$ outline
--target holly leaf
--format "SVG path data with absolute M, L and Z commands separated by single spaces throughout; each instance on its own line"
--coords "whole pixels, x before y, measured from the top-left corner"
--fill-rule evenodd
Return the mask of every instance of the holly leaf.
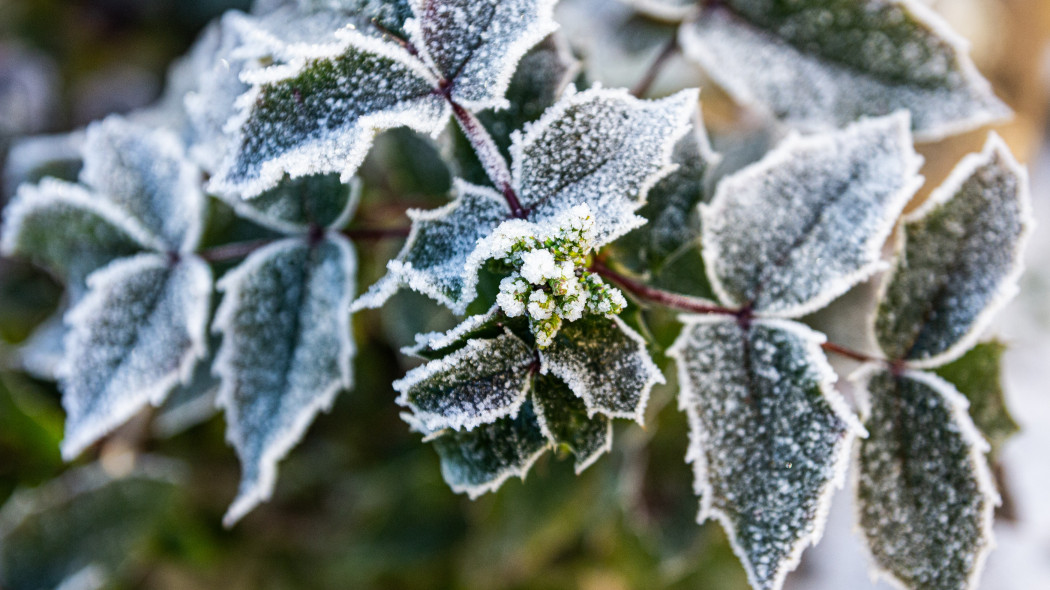
M 679 21 L 685 18 L 697 10 L 698 6 L 697 0 L 619 0 L 633 7 L 640 12 L 655 19 L 671 21 Z
M 609 318 L 596 315 L 587 315 L 582 319 L 564 324 L 550 346 L 540 352 L 541 370 L 544 374 L 550 373 L 564 381 L 575 395 L 583 400 L 589 417 L 599 413 L 611 418 L 628 418 L 643 424 L 645 409 L 652 387 L 665 382 L 662 374 L 649 355 L 644 339 L 617 317 Z
M 18 492 L 0 509 L 0 584 L 8 590 L 37 590 L 43 588 L 61 588 L 76 589 L 104 587 L 110 577 L 144 556 L 143 551 L 160 528 L 163 520 L 171 516 L 177 471 L 172 464 L 140 456 L 137 467 L 124 477 L 113 477 L 94 464 L 71 471 L 39 487 Z
M 67 413 L 66 432 L 62 445 L 63 458 L 72 460 L 90 445 L 148 405 L 160 405 L 173 388 L 189 379 L 198 360 L 207 353 L 206 326 L 209 318 L 212 277 L 207 264 L 194 256 L 184 256 L 174 264 L 164 255 L 140 254 L 115 261 L 93 273 L 88 279 L 89 292 L 67 314 L 65 320 L 70 329 L 65 341 L 66 357 L 59 371 L 64 407 Z
M 468 341 L 474 339 L 494 338 L 503 333 L 503 326 L 510 321 L 503 313 L 498 306 L 494 305 L 488 312 L 469 316 L 452 329 L 445 332 L 433 332 L 415 335 L 416 342 L 413 346 L 402 348 L 401 353 L 429 360 L 437 359 L 465 346 Z
M 551 444 L 567 448 L 575 457 L 575 473 L 580 474 L 603 454 L 611 450 L 612 442 L 612 420 L 607 415 L 590 413 L 584 401 L 559 379 L 543 375 L 535 377 L 531 399 L 539 427 Z
M 82 131 L 63 134 L 34 136 L 17 138 L 12 141 L 6 155 L 6 161 L 2 163 L 3 195 L 8 196 L 14 195 L 22 183 L 37 183 L 47 176 L 68 181 L 75 181 L 78 177 L 82 164 L 82 147 L 84 136 Z
M 694 467 L 696 493 L 700 496 L 699 522 L 714 518 L 723 525 L 754 589 L 780 589 L 787 574 L 797 565 L 804 548 L 819 541 L 833 490 L 843 484 L 851 438 L 863 431 L 833 387 L 836 376 L 819 347 L 825 337 L 797 323 L 772 319 L 754 320 L 746 326 L 731 317 L 695 316 L 682 318 L 686 326 L 668 354 L 677 361 L 681 388 L 679 404 L 689 418 L 691 437 L 687 459 Z
M 349 221 L 355 210 L 360 194 L 360 184 L 355 178 L 345 185 L 336 174 L 282 180 L 277 186 L 250 200 L 232 198 L 224 199 L 239 215 L 273 231 L 289 234 L 306 234 L 313 228 L 341 228 Z
M 469 340 L 465 346 L 444 357 L 411 370 L 401 379 L 394 382 L 393 387 L 400 395 L 396 402 L 411 409 L 413 422 L 420 425 L 426 433 L 444 429 L 469 430 L 518 413 L 526 400 L 535 353 L 518 338 L 509 332 L 496 338 Z
M 1004 143 L 993 133 L 982 154 L 973 154 L 964 159 L 921 208 L 906 217 L 895 265 L 883 288 L 875 321 L 875 332 L 878 343 L 889 358 L 910 360 L 915 367 L 934 367 L 959 357 L 974 344 L 992 317 L 1018 290 L 1017 282 L 1023 270 L 1021 255 L 1032 226 L 1026 171 L 1015 161 Z
M 545 452 L 548 442 L 541 430 L 531 402 L 525 402 L 514 416 L 507 416 L 467 431 L 445 430 L 434 436 L 433 443 L 441 459 L 441 471 L 444 479 L 456 493 L 467 493 L 472 500 L 484 493 L 498 489 L 505 480 L 513 476 L 524 477 L 535 461 Z
M 37 185 L 24 184 L 5 209 L 0 250 L 4 255 L 25 257 L 53 272 L 69 289 L 72 301 L 80 300 L 87 288 L 86 280 L 88 276 L 114 259 L 159 246 L 157 239 L 138 220 L 107 200 L 98 197 L 79 185 L 53 179 L 45 179 Z
M 219 339 L 213 336 L 208 345 L 209 354 L 196 365 L 192 375 L 187 382 L 176 387 L 168 396 L 152 418 L 152 431 L 157 437 L 167 438 L 175 436 L 195 426 L 208 420 L 218 413 L 217 396 L 221 381 L 212 371 L 216 352 L 220 343 Z
M 880 573 L 904 588 L 949 589 L 975 588 L 985 558 L 993 544 L 991 531 L 994 508 L 1000 501 L 983 454 L 989 449 L 966 412 L 967 401 L 948 383 L 931 374 L 911 370 L 898 375 L 880 367 L 870 367 L 856 379 L 868 398 L 862 400 L 862 414 L 870 437 L 859 445 L 856 489 L 860 530 Z
M 701 65 L 708 74 L 739 102 L 756 106 L 795 126 L 810 129 L 837 127 L 863 117 L 886 115 L 902 109 L 911 111 L 913 128 L 919 141 L 932 141 L 1009 117 L 1010 111 L 994 94 L 988 82 L 980 76 L 968 55 L 966 41 L 957 35 L 930 9 L 912 0 L 809 0 L 789 4 L 728 0 L 706 6 L 680 28 L 679 39 L 685 54 Z
M 167 129 L 153 129 L 132 123 L 116 116 L 112 116 L 88 127 L 83 149 L 84 162 L 79 181 L 95 190 L 98 195 L 124 210 L 137 220 L 164 244 L 164 250 L 190 252 L 197 246 L 201 238 L 206 203 L 200 187 L 202 173 L 188 160 L 178 137 Z
M 407 212 L 412 222 L 411 232 L 399 255 L 387 265 L 388 273 L 353 304 L 355 310 L 380 307 L 404 285 L 428 296 L 460 313 L 464 312 L 468 303 L 474 298 L 472 288 L 469 296 L 464 294 L 465 285 L 472 280 L 471 273 L 476 274 L 479 266 L 466 264 L 479 240 L 485 237 L 511 214 L 502 196 L 490 189 L 476 186 L 457 180 L 454 184 L 455 199 L 449 205 L 433 210 L 411 210 Z
M 906 113 L 890 117 L 860 121 L 841 131 L 808 137 L 792 136 L 757 163 L 721 181 L 711 205 L 701 206 L 705 257 L 711 285 L 725 305 L 750 306 L 768 315 L 795 317 L 816 311 L 879 269 L 881 249 L 902 209 L 923 181 L 917 173 L 922 161 L 913 150 Z
M 696 91 L 686 90 L 662 100 L 645 101 L 634 98 L 624 90 L 595 88 L 566 96 L 521 134 L 514 136 L 511 148 L 513 185 L 522 205 L 529 211 L 529 220 L 540 223 L 558 218 L 574 206 L 587 204 L 595 216 L 595 243 L 606 244 L 646 222 L 634 212 L 643 206 L 650 187 L 675 169 L 670 159 L 675 145 L 688 129 L 689 118 L 695 111 L 698 99 Z
M 970 417 L 990 444 L 992 449 L 991 454 L 993 458 L 998 456 L 1003 444 L 1020 430 L 1007 405 L 1002 385 L 1002 356 L 1008 347 L 1003 343 L 994 340 L 978 344 L 957 360 L 936 369 L 936 374 L 954 385 L 968 400 Z
M 422 59 L 447 86 L 452 100 L 472 110 L 509 107 L 505 94 L 519 61 L 526 52 L 558 27 L 553 19 L 553 10 L 556 0 L 411 0 L 416 18 L 405 25 Z
M 237 101 L 241 110 L 228 126 L 237 130 L 230 152 L 209 184 L 211 191 L 232 196 L 253 197 L 274 186 L 287 174 L 293 177 L 340 172 L 343 182 L 349 182 L 366 155 L 375 136 L 382 130 L 406 126 L 423 133 L 437 134 L 445 125 L 451 110 L 446 100 L 434 91 L 438 81 L 417 59 L 401 47 L 386 43 L 353 30 L 343 29 L 338 32 L 338 47 L 326 45 L 318 58 L 309 48 L 291 47 L 288 55 L 297 54 L 288 63 L 245 74 L 242 78 L 253 87 Z
M 298 442 L 318 412 L 330 408 L 338 392 L 352 385 L 351 361 L 355 351 L 350 330 L 349 306 L 355 289 L 356 257 L 352 245 L 340 235 L 330 234 L 315 245 L 298 238 L 282 240 L 258 250 L 219 282 L 219 289 L 225 292 L 212 329 L 224 337 L 213 368 L 221 383 L 217 403 L 225 410 L 228 424 L 227 436 L 241 459 L 242 477 L 238 495 L 224 516 L 224 525 L 231 526 L 261 502 L 270 499 L 275 484 L 277 463 Z

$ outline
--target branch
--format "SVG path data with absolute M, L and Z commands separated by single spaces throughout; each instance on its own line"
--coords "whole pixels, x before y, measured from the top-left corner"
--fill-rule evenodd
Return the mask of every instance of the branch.
M 600 259 L 596 258 L 592 264 L 590 270 L 605 278 L 609 279 L 625 290 L 641 299 L 657 303 L 678 310 L 701 314 L 716 314 L 740 316 L 742 311 L 710 304 L 701 300 L 656 289 L 614 271 L 605 265 Z
M 848 348 L 831 342 L 826 341 L 821 346 L 824 351 L 839 355 L 859 362 L 872 362 L 885 363 L 890 361 L 857 351 Z
M 197 255 L 204 260 L 211 263 L 227 262 L 244 258 L 248 256 L 257 250 L 283 238 L 269 238 L 221 245 L 198 252 Z M 340 232 L 343 236 L 356 241 L 376 241 L 385 239 L 404 238 L 408 236 L 410 231 L 410 227 L 397 227 L 395 228 L 350 228 Z M 311 242 L 317 241 L 323 234 L 323 230 L 319 236 L 309 236 Z
M 640 98 L 647 94 L 653 84 L 667 63 L 680 49 L 676 35 L 672 35 L 669 41 L 665 45 L 648 69 L 643 77 L 630 92 L 634 96 Z

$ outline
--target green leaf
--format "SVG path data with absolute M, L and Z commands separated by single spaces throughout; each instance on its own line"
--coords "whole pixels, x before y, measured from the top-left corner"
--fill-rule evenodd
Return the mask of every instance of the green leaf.
M 840 126 L 865 116 L 882 116 L 904 109 L 912 112 L 912 125 L 919 140 L 934 140 L 1003 119 L 1011 112 L 996 96 L 967 56 L 967 43 L 955 34 L 932 10 L 914 0 L 804 0 L 796 3 L 767 0 L 727 0 L 703 7 L 696 17 L 684 22 L 678 35 L 686 55 L 699 63 L 711 77 L 740 102 L 756 106 L 796 126 L 810 129 Z
M 465 346 L 444 357 L 411 370 L 401 379 L 394 382 L 393 388 L 401 394 L 396 402 L 411 409 L 413 422 L 429 433 L 443 429 L 470 430 L 484 424 L 489 424 L 500 418 L 517 414 L 526 400 L 535 354 L 518 338 L 509 332 L 496 338 L 469 340 Z
M 713 203 L 702 207 L 704 255 L 711 284 L 724 304 L 753 309 L 782 317 L 797 317 L 821 308 L 879 269 L 881 250 L 901 211 L 923 181 L 917 173 L 922 161 L 913 148 L 905 113 L 889 117 L 862 121 L 840 131 L 807 137 L 792 136 L 760 161 L 720 181 Z
M 652 387 L 665 382 L 662 374 L 647 351 L 645 340 L 617 317 L 609 318 L 596 315 L 586 315 L 582 319 L 564 324 L 551 345 L 540 352 L 541 372 L 553 374 L 564 381 L 575 395 L 583 400 L 589 417 L 599 413 L 611 418 L 628 418 L 643 424 L 645 409 Z
M 515 415 L 502 418 L 467 431 L 443 430 L 432 440 L 441 459 L 441 471 L 445 480 L 456 493 L 467 493 L 472 500 L 484 493 L 498 489 L 505 480 L 513 476 L 524 478 L 531 466 L 547 448 L 547 440 L 542 432 L 531 402 L 525 402 Z
M 70 329 L 65 342 L 66 356 L 59 372 L 64 406 L 67 412 L 66 435 L 62 445 L 62 456 L 69 460 L 146 406 L 161 404 L 173 388 L 189 379 L 198 360 L 206 354 L 206 327 L 209 317 L 213 278 L 207 264 L 195 257 L 185 255 L 176 264 L 158 254 L 141 254 L 113 262 L 92 274 L 88 279 L 89 293 L 65 315 Z
M 978 344 L 957 360 L 936 369 L 936 374 L 954 385 L 969 401 L 969 414 L 978 428 L 991 445 L 991 457 L 997 457 L 1004 443 L 1020 430 L 1007 406 L 1002 385 L 1002 355 L 1008 347 L 1003 343 L 995 340 Z
M 424 133 L 438 133 L 445 125 L 451 110 L 444 98 L 434 92 L 438 81 L 418 60 L 403 49 L 353 31 L 342 31 L 340 35 L 339 54 L 332 57 L 312 57 L 307 51 L 289 66 L 279 65 L 255 72 L 246 78 L 253 84 L 252 89 L 237 102 L 245 109 L 232 122 L 238 131 L 230 153 L 209 185 L 211 191 L 236 197 L 253 197 L 274 186 L 287 174 L 293 177 L 340 172 L 343 182 L 349 182 L 366 155 L 376 134 L 385 129 L 407 126 Z
M 239 492 L 223 520 L 228 527 L 272 495 L 276 479 L 277 462 L 299 441 L 318 412 L 330 408 L 337 394 L 352 385 L 351 362 L 355 352 L 350 329 L 349 306 L 356 284 L 356 256 L 352 245 L 342 236 L 331 234 L 315 245 L 299 238 L 281 240 L 255 252 L 220 281 L 219 288 L 225 293 L 212 328 L 224 337 L 213 368 L 221 381 L 218 403 L 225 410 L 228 426 L 227 434 L 242 462 L 242 477 Z
M 875 332 L 878 343 L 889 358 L 913 361 L 912 366 L 934 367 L 959 357 L 974 344 L 992 317 L 1018 290 L 1017 282 L 1023 270 L 1021 256 L 1032 226 L 1026 171 L 1013 158 L 1005 144 L 993 133 L 982 154 L 971 154 L 958 165 L 949 178 L 921 207 L 906 218 L 895 265 L 883 288 L 875 321 Z
M 3 236 L 0 248 L 4 255 L 25 257 L 47 268 L 66 284 L 74 301 L 79 300 L 87 289 L 86 280 L 90 274 L 116 258 L 127 256 L 158 245 L 154 236 L 126 212 L 78 185 L 54 179 L 46 179 L 38 185 L 23 184 L 4 212 Z
M 274 188 L 250 200 L 232 198 L 225 200 L 239 215 L 251 220 L 268 229 L 287 234 L 306 234 L 313 228 L 340 228 L 348 222 L 355 210 L 360 192 L 360 183 L 355 179 L 348 184 L 342 183 L 337 175 L 322 175 L 283 180 Z
M 578 475 L 592 464 L 603 454 L 611 450 L 612 442 L 612 419 L 602 414 L 590 414 L 584 400 L 577 395 L 560 379 L 542 375 L 535 377 L 533 385 L 532 402 L 540 428 L 549 441 L 556 446 L 565 446 L 575 457 L 575 470 Z
M 858 454 L 857 494 L 859 526 L 871 554 L 882 573 L 902 587 L 927 590 L 975 588 L 986 556 L 993 544 L 991 530 L 994 507 L 1000 502 L 983 454 L 989 449 L 966 412 L 967 401 L 950 384 L 931 374 L 911 370 L 897 375 L 880 367 L 870 367 L 856 379 L 860 389 L 867 391 L 867 399 L 862 401 L 862 411 L 869 438 L 861 442 Z
M 108 578 L 136 559 L 144 556 L 144 547 L 171 510 L 174 496 L 174 468 L 171 464 L 139 457 L 140 466 L 124 477 L 112 477 L 95 464 L 72 471 L 40 487 L 19 492 L 0 510 L 0 585 L 9 590 L 36 590 L 56 588 L 98 588 L 104 586 Z
M 402 348 L 402 353 L 407 355 L 414 356 L 428 360 L 433 360 L 447 355 L 456 350 L 465 346 L 469 340 L 478 339 L 495 338 L 504 332 L 504 326 L 512 321 L 500 311 L 499 306 L 493 306 L 488 312 L 467 317 L 457 326 L 445 332 L 433 332 L 415 335 L 415 345 Z
M 755 590 L 778 590 L 806 547 L 819 541 L 833 490 L 843 484 L 851 437 L 863 431 L 831 384 L 837 379 L 819 347 L 825 337 L 799 324 L 783 320 L 755 320 L 744 326 L 732 317 L 694 316 L 682 318 L 686 325 L 668 355 L 677 360 L 680 386 L 679 405 L 689 417 L 691 432 L 687 461 L 693 462 L 696 492 L 700 497 L 699 522 L 715 517 L 723 526 Z

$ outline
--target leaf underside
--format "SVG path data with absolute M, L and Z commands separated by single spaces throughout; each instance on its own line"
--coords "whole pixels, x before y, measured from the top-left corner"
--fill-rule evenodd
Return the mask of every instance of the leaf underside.
M 995 95 L 967 56 L 965 45 L 932 11 L 909 0 L 813 0 L 778 4 L 765 0 L 728 0 L 704 8 L 697 17 L 681 25 L 680 39 L 686 54 L 699 63 L 720 85 L 741 102 L 759 104 L 778 118 L 807 129 L 837 127 L 866 116 L 882 116 L 905 108 L 912 113 L 912 124 L 918 138 L 931 141 L 1007 117 L 1010 111 Z
M 612 421 L 608 416 L 600 414 L 590 415 L 584 401 L 578 396 L 562 381 L 553 377 L 540 375 L 535 378 L 533 384 L 532 403 L 542 431 L 552 444 L 556 446 L 564 445 L 575 457 L 575 469 L 578 474 L 612 448 Z
M 242 464 L 242 479 L 238 497 L 231 506 L 224 521 L 230 525 L 271 495 L 276 478 L 276 465 L 299 440 L 318 412 L 329 408 L 338 392 L 351 386 L 350 365 L 354 350 L 350 332 L 349 302 L 355 289 L 356 258 L 352 245 L 341 236 L 330 235 L 314 247 L 302 239 L 286 239 L 253 253 L 243 264 L 225 277 L 219 285 L 226 293 L 216 316 L 215 328 L 224 337 L 214 367 L 221 380 L 219 402 L 226 412 L 229 439 L 236 448 Z
M 929 374 L 910 372 L 898 376 L 878 367 L 865 376 L 869 401 L 864 423 L 870 436 L 859 444 L 856 489 L 860 530 L 877 565 L 906 588 L 937 590 L 964 590 L 975 587 L 984 558 L 991 546 L 992 512 L 998 500 L 983 454 L 987 447 L 965 412 L 965 399 L 949 384 Z
M 721 181 L 712 204 L 703 207 L 704 251 L 712 284 L 724 303 L 740 306 L 749 305 L 762 312 L 791 317 L 819 309 L 876 270 L 882 246 L 904 206 L 922 181 L 917 172 L 922 160 L 913 151 L 905 114 L 857 123 L 844 130 L 823 135 L 790 138 L 759 162 Z
M 1021 268 L 1021 252 L 1031 225 L 1025 172 L 1015 162 L 1003 143 L 993 136 L 983 153 L 966 158 L 924 207 L 906 220 L 902 248 L 879 303 L 875 324 L 876 340 L 889 358 L 921 361 L 926 365 L 939 364 L 964 352 L 977 337 L 989 319 L 1016 291 Z
M 713 516 L 725 527 L 738 557 L 742 560 L 753 589 L 779 589 L 787 573 L 797 565 L 802 550 L 820 538 L 832 490 L 841 485 L 855 421 L 831 386 L 835 376 L 818 346 L 822 337 L 800 325 L 782 320 L 756 320 L 746 329 L 733 318 L 691 317 L 669 354 L 677 359 L 682 387 L 679 403 L 690 419 L 691 433 L 688 460 L 694 464 L 696 490 L 701 502 L 699 521 Z

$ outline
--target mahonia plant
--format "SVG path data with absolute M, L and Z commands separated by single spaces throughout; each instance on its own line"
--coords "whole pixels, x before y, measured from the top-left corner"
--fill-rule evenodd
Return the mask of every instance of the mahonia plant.
M 995 410 L 975 424 L 966 408 L 1002 407 L 995 385 L 960 392 L 959 357 L 976 353 L 995 372 L 999 353 L 976 343 L 996 311 L 1015 293 L 1030 222 L 1026 174 L 994 134 L 981 154 L 969 156 L 921 208 L 897 221 L 923 183 L 913 141 L 934 139 L 1001 119 L 1009 113 L 974 68 L 960 39 L 931 11 L 913 0 L 624 0 L 648 17 L 681 23 L 669 47 L 679 48 L 734 98 L 796 131 L 750 165 L 727 166 L 710 145 L 692 88 L 653 101 L 591 82 L 556 29 L 554 0 L 281 0 L 258 3 L 251 13 L 230 12 L 209 27 L 170 75 L 167 96 L 153 108 L 107 119 L 63 140 L 65 149 L 14 149 L 11 168 L 26 177 L 60 159 L 77 163 L 77 175 L 23 183 L 4 213 L 2 252 L 44 265 L 68 287 L 62 323 L 50 322 L 26 345 L 23 359 L 58 358 L 32 365 L 59 382 L 67 415 L 62 455 L 72 461 L 144 408 L 155 407 L 172 430 L 221 408 L 242 468 L 241 484 L 224 520 L 230 527 L 273 493 L 279 463 L 339 392 L 354 388 L 351 313 L 381 306 L 402 287 L 417 291 L 465 317 L 448 332 L 421 334 L 402 352 L 423 361 L 393 384 L 406 423 L 436 448 L 446 483 L 471 497 L 496 490 L 551 448 L 570 452 L 578 474 L 611 449 L 614 418 L 644 422 L 650 391 L 665 380 L 651 335 L 624 310 L 660 306 L 680 312 L 681 333 L 665 353 L 677 365 L 678 403 L 691 428 L 682 450 L 693 468 L 701 522 L 713 517 L 723 526 L 755 590 L 778 590 L 806 547 L 820 539 L 832 492 L 843 484 L 852 449 L 859 528 L 878 571 L 904 589 L 973 589 L 992 541 L 990 524 L 998 496 L 989 473 L 986 437 L 997 437 Z M 384 233 L 355 223 L 361 187 L 356 175 L 378 134 L 401 126 L 434 137 L 456 176 L 446 206 L 410 210 L 406 242 L 378 282 L 357 295 L 357 243 Z M 802 319 L 887 268 L 871 328 L 878 353 L 860 353 L 829 342 Z M 0 516 L 0 584 L 17 589 L 31 572 L 18 561 L 20 543 L 40 542 L 53 503 L 26 498 Z M 836 388 L 828 351 L 864 363 L 852 379 L 859 394 L 859 416 Z M 164 487 L 169 481 L 151 469 L 121 485 Z M 251 229 L 248 240 L 215 221 L 223 211 Z M 82 558 L 64 580 L 106 573 Z M 84 495 L 114 485 L 87 472 Z M 898 250 L 887 264 L 882 249 L 896 230 Z

